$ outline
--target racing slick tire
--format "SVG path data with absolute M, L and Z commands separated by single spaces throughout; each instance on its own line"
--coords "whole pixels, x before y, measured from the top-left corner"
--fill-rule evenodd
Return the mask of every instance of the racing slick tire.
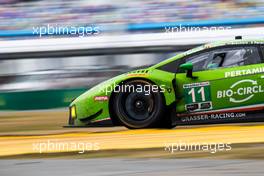
M 125 83 L 121 85 L 120 84 L 121 88 L 130 88 L 130 90 L 124 89 L 115 94 L 113 101 L 113 110 L 115 114 L 121 123 L 125 126 L 132 129 L 149 128 L 161 127 L 163 123 L 162 120 L 163 115 L 165 115 L 165 109 L 166 109 L 163 96 L 159 91 L 153 91 L 152 86 L 158 86 L 150 83 L 150 82 L 143 80 L 133 80 Z

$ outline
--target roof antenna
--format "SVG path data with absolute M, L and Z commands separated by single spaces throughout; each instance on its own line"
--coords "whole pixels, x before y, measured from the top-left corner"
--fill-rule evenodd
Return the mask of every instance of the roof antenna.
M 241 40 L 242 38 L 242 36 L 237 36 L 236 35 L 235 40 Z

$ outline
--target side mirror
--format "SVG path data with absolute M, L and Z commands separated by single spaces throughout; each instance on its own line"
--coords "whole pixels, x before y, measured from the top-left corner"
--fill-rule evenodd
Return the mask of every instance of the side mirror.
M 196 78 L 198 77 L 194 77 L 193 74 L 193 64 L 189 62 L 188 62 L 184 64 L 182 64 L 180 65 L 180 69 L 186 71 L 187 71 L 187 75 L 186 76 L 190 78 Z

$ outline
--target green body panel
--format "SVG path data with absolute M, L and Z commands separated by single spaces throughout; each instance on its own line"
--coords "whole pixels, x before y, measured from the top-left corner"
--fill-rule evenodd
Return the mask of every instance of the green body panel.
M 256 75 L 251 75 L 233 78 L 225 79 L 218 81 L 213 81 L 211 90 L 212 96 L 212 102 L 214 102 L 214 109 L 220 109 L 245 106 L 257 104 L 264 103 L 264 79 L 260 79 L 262 74 L 258 74 Z
M 77 117 L 75 120 L 75 125 L 86 125 L 81 119 L 86 119 L 96 114 L 98 115 L 89 122 L 91 122 L 103 120 L 110 117 L 109 110 L 109 101 L 115 86 L 125 81 L 132 79 L 145 79 L 159 86 L 161 85 L 165 85 L 165 90 L 164 94 L 166 105 L 170 105 L 174 102 L 176 102 L 176 113 L 186 113 L 187 105 L 197 104 L 198 103 L 200 107 L 203 107 L 203 111 L 220 109 L 257 104 L 263 103 L 264 87 L 264 79 L 261 78 L 262 74 L 246 74 L 239 76 L 232 76 L 233 72 L 244 70 L 259 68 L 264 67 L 263 64 L 245 66 L 228 68 L 221 68 L 213 70 L 208 70 L 194 73 L 192 74 L 198 78 L 190 78 L 186 77 L 186 73 L 172 73 L 160 70 L 158 68 L 173 61 L 177 60 L 189 55 L 206 49 L 220 46 L 231 45 L 264 44 L 264 40 L 257 40 L 253 41 L 247 40 L 233 40 L 235 41 L 223 42 L 218 42 L 211 44 L 207 44 L 202 46 L 177 55 L 144 70 L 139 70 L 123 74 L 102 83 L 98 85 L 81 95 L 70 104 L 70 107 L 75 106 L 76 108 Z M 242 88 L 251 87 L 254 86 L 259 86 L 254 88 L 253 96 L 247 99 L 248 93 L 242 93 Z M 230 94 L 229 88 L 234 92 L 239 92 L 231 95 L 224 96 L 227 90 Z M 175 88 L 172 86 L 175 82 Z M 99 102 L 97 97 L 99 97 Z
M 264 79 L 260 78 L 264 75 L 264 73 L 254 74 L 248 74 L 239 76 L 231 77 L 226 77 L 226 74 L 231 72 L 234 73 L 237 71 L 245 70 L 264 69 L 264 64 L 259 64 L 255 65 L 243 66 L 238 67 L 226 68 L 214 70 L 210 70 L 198 72 L 195 72 L 193 75 L 198 77 L 197 79 L 187 78 L 185 73 L 177 74 L 176 76 L 177 88 L 176 94 L 180 97 L 180 101 L 177 105 L 177 113 L 186 112 L 185 104 L 207 102 L 212 102 L 212 110 L 216 110 L 221 109 L 251 105 L 263 103 L 264 91 Z M 187 93 L 191 91 L 191 88 L 187 89 L 184 89 L 184 85 L 193 84 L 198 84 L 196 83 L 205 84 L 205 85 L 194 87 L 195 91 L 196 102 L 192 102 L 192 95 Z M 205 87 L 204 88 L 205 97 L 203 102 L 201 99 L 201 94 L 198 93 L 201 87 Z M 248 99 L 246 98 L 253 94 L 252 98 Z

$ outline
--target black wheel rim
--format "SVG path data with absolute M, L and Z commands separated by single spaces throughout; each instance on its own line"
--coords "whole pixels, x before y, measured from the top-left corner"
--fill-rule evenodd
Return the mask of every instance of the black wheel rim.
M 122 104 L 122 107 L 126 116 L 127 116 L 131 119 L 138 121 L 143 121 L 148 119 L 149 118 L 150 118 L 154 111 L 154 98 L 152 94 L 148 94 L 148 95 L 143 92 L 141 93 L 137 92 L 133 92 L 128 94 L 124 97 Z

